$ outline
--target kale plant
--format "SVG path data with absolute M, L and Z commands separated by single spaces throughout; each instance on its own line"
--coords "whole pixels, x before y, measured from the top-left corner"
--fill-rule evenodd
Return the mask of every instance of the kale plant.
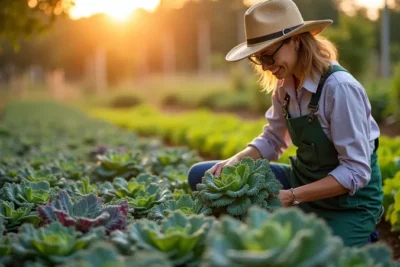
M 380 244 L 373 244 L 360 248 L 345 248 L 342 252 L 339 263 L 339 267 L 400 267 L 400 263 L 392 261 L 392 252 L 386 245 Z
M 224 167 L 220 176 L 215 176 L 207 171 L 205 175 L 202 179 L 202 183 L 197 184 L 197 197 L 208 207 L 213 209 L 213 213 L 217 216 L 221 213 L 227 213 L 236 216 L 242 216 L 246 214 L 247 210 L 252 204 L 256 204 L 272 212 L 282 206 L 281 202 L 277 196 L 282 185 L 276 179 L 274 174 L 271 169 L 268 161 L 260 159 L 254 161 L 250 158 L 243 158 L 239 163 L 234 166 L 228 166 Z
M 112 180 L 117 177 L 120 177 L 128 179 L 134 177 L 135 177 L 141 173 L 145 172 L 145 167 L 142 162 L 143 162 L 141 153 L 135 153 L 137 154 L 129 153 L 125 153 L 109 152 L 104 155 L 100 155 L 97 157 L 99 161 L 97 167 L 93 170 L 92 175 L 98 180 L 104 181 L 105 180 Z
M 141 251 L 136 252 L 133 256 L 125 257 L 119 254 L 118 251 L 112 244 L 104 242 L 98 242 L 89 249 L 84 251 L 77 256 L 77 260 L 65 265 L 65 267 L 69 266 L 82 267 L 95 267 L 102 266 L 125 267 L 133 266 L 138 267 L 159 267 L 163 266 L 168 267 L 173 267 L 172 263 L 169 261 L 168 257 L 160 252 L 152 250 L 151 251 L 147 250 Z
M 306 215 L 298 209 L 293 208 L 281 209 L 272 214 L 259 207 L 251 207 L 245 222 L 245 223 L 226 215 L 222 217 L 222 220 L 214 227 L 209 236 L 208 249 L 206 258 L 210 263 L 211 266 L 217 266 L 221 267 L 226 266 L 233 267 L 246 266 L 250 267 L 257 266 L 285 266 L 289 267 L 293 266 L 305 266 L 309 267 L 326 266 L 326 263 L 337 263 L 343 246 L 342 240 L 338 237 L 334 237 L 325 222 L 313 215 Z
M 86 248 L 91 243 L 96 240 L 100 240 L 105 238 L 103 228 L 97 228 L 85 234 L 78 232 L 72 227 L 66 227 L 57 222 L 56 222 L 47 226 L 36 229 L 30 224 L 25 224 L 20 228 L 19 232 L 15 237 L 15 241 L 11 243 L 13 261 L 15 264 L 23 262 L 33 261 L 47 265 L 51 264 L 52 265 L 66 262 L 74 258 L 79 251 Z
M 39 206 L 37 210 L 43 223 L 47 224 L 58 221 L 65 226 L 74 226 L 78 231 L 87 232 L 92 228 L 100 226 L 104 226 L 107 231 L 111 231 L 125 228 L 126 218 L 128 211 L 128 205 L 126 201 L 124 201 L 119 205 L 102 207 L 103 201 L 99 198 L 92 194 L 83 197 L 75 203 L 72 203 L 67 193 L 63 189 L 57 196 L 56 201 L 51 201 L 45 206 Z
M 30 203 L 25 204 L 19 207 L 20 208 L 15 208 L 14 203 L 5 201 L 0 199 L 0 219 L 2 219 L 4 224 L 7 231 L 12 231 L 16 229 L 23 223 L 30 223 L 36 226 L 39 224 L 40 220 L 36 212 L 32 212 L 33 207 L 34 209 L 34 204 Z
M 43 169 L 36 170 L 30 167 L 21 170 L 17 175 L 20 179 L 25 180 L 32 182 L 47 182 L 53 187 L 57 186 L 61 188 L 66 184 L 66 180 L 63 176 L 63 174 L 60 170 L 60 169 L 53 167 L 41 168 Z
M 119 231 L 112 232 L 111 240 L 124 252 L 130 254 L 138 250 L 144 249 L 161 251 L 168 256 L 175 266 L 194 263 L 199 261 L 205 249 L 205 242 L 207 234 L 212 225 L 214 220 L 210 217 L 206 217 L 202 215 L 194 215 L 186 216 L 180 211 L 174 211 L 168 217 L 164 219 L 158 224 L 157 222 L 144 219 L 138 221 L 128 226 L 126 233 Z
M 178 200 L 172 199 L 174 200 L 169 200 L 163 203 L 152 208 L 151 212 L 148 214 L 148 218 L 154 220 L 160 220 L 165 218 L 170 215 L 174 211 L 179 210 L 186 215 L 201 214 L 206 215 L 212 215 L 212 210 L 204 206 L 202 202 L 198 199 L 193 200 L 190 195 L 183 195 Z
M 43 181 L 41 182 L 36 182 L 22 181 L 22 184 L 6 183 L 1 190 L 0 194 L 4 199 L 14 203 L 19 206 L 23 206 L 28 203 L 39 204 L 45 204 L 52 196 L 56 194 L 57 190 L 56 188 L 51 188 L 48 182 Z
M 173 197 L 171 191 L 165 188 L 168 186 L 158 177 L 147 174 L 141 174 L 136 179 L 134 178 L 129 181 L 118 177 L 114 179 L 113 184 L 109 183 L 104 184 L 101 190 L 105 199 L 109 199 L 109 195 L 114 197 L 113 202 L 118 202 L 117 198 L 119 198 L 128 201 L 131 212 L 135 218 L 142 218 L 146 216 L 155 205 L 160 204 Z

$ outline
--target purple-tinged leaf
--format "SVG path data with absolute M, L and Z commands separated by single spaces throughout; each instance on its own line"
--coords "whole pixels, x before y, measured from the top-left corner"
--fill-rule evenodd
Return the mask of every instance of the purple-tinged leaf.
M 93 219 L 90 219 L 81 217 L 77 219 L 76 225 L 76 229 L 79 231 L 83 232 L 87 232 L 92 228 L 105 225 L 105 221 L 106 221 L 110 218 L 110 214 L 106 212 L 104 212 L 99 216 Z M 109 232 L 111 230 L 106 227 L 106 228 Z
M 71 226 L 75 226 L 76 223 L 74 219 L 64 212 L 60 210 L 53 210 L 54 213 L 57 217 L 59 222 L 60 220 L 61 224 L 67 227 Z
M 72 211 L 72 202 L 71 202 L 69 197 L 66 191 L 62 190 L 61 190 L 59 194 L 58 193 L 55 207 L 58 209 L 64 210 L 71 214 Z
M 53 206 L 49 206 L 50 203 L 52 203 L 50 200 L 48 206 L 39 206 L 37 209 L 37 211 L 42 222 L 42 223 L 47 224 L 57 221 L 57 216 L 54 212 L 55 208 Z
M 73 212 L 74 216 L 80 217 L 84 217 L 93 218 L 99 215 L 98 214 L 98 213 L 101 208 L 103 201 L 99 198 L 92 194 L 89 195 L 83 198 L 73 205 L 73 209 L 72 214 Z
M 108 213 L 109 215 L 110 213 L 110 218 L 106 224 L 104 225 L 107 230 L 110 231 L 122 229 L 125 229 L 126 217 L 128 213 L 129 206 L 127 200 L 123 200 L 119 206 L 109 206 L 104 208 L 103 211 Z
M 57 197 L 57 201 L 51 201 L 45 206 L 40 206 L 37 210 L 44 224 L 50 223 L 54 221 L 58 221 L 65 226 L 73 226 L 77 230 L 83 232 L 87 232 L 92 228 L 99 226 L 104 226 L 108 232 L 118 229 L 125 229 L 126 217 L 129 209 L 127 201 L 123 201 L 120 205 L 110 206 L 102 208 L 102 200 L 93 194 L 83 197 L 77 202 L 73 204 L 70 200 L 68 195 L 65 191 L 61 191 Z

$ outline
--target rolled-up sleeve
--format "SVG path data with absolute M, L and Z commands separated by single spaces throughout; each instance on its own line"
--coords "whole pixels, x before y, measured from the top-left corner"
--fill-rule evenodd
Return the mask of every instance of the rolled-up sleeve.
M 278 91 L 279 88 L 274 91 L 272 98 L 272 106 L 268 110 L 265 115 L 268 122 L 263 129 L 263 133 L 247 145 L 252 146 L 258 149 L 263 158 L 271 161 L 279 159 L 282 154 L 289 146 L 291 142 L 290 135 L 289 135 L 285 118 L 282 113 L 282 97 Z
M 338 153 L 339 166 L 329 173 L 344 187 L 350 190 L 349 194 L 354 195 L 357 190 L 367 185 L 370 179 L 371 172 L 370 163 L 371 150 L 369 145 L 370 139 L 370 127 L 369 123 L 370 111 L 370 105 L 365 91 L 360 85 L 351 83 L 342 83 L 333 88 L 326 88 L 331 91 L 329 95 L 332 96 L 330 122 L 332 141 Z

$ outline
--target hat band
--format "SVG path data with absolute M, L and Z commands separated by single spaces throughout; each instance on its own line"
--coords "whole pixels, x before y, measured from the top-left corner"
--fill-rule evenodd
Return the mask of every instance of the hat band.
M 250 39 L 247 39 L 247 43 L 248 45 L 252 45 L 260 43 L 274 39 L 283 36 L 300 27 L 304 25 L 304 23 L 303 23 L 296 26 L 284 29 L 281 31 L 266 35 Z

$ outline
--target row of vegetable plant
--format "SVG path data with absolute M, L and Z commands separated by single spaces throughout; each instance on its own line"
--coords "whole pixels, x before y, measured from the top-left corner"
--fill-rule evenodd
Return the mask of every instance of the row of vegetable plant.
M 395 177 L 385 179 L 383 187 L 384 195 L 383 202 L 385 210 L 386 210 L 385 215 L 385 220 L 390 222 L 392 226 L 392 231 L 400 231 L 400 171 L 395 174 Z
M 105 120 L 121 127 L 133 130 L 141 136 L 158 136 L 168 143 L 175 145 L 185 145 L 195 150 L 208 157 L 216 159 L 225 159 L 230 157 L 245 147 L 247 143 L 260 134 L 264 125 L 266 124 L 266 120 L 262 118 L 256 121 L 248 121 L 241 119 L 234 115 L 220 115 L 207 110 L 203 110 L 174 114 L 167 114 L 160 110 L 152 106 L 146 105 L 142 105 L 136 108 L 124 109 L 95 108 L 86 111 L 91 116 Z M 400 137 L 392 138 L 381 136 L 378 156 L 383 178 L 393 177 L 400 168 Z M 295 154 L 295 149 L 292 145 L 283 155 L 279 161 L 289 163 L 288 156 Z
M 216 159 L 223 159 L 231 156 L 244 148 L 246 144 L 261 132 L 263 126 L 266 122 L 265 120 L 253 121 L 250 122 L 241 120 L 233 115 L 219 115 L 205 110 L 175 115 L 165 114 L 152 107 L 143 105 L 136 108 L 122 110 L 106 109 L 95 109 L 90 111 L 91 115 L 108 121 L 125 128 L 131 129 L 140 134 L 146 136 L 159 136 L 168 142 L 177 145 L 185 144 L 207 156 Z M 392 231 L 400 231 L 400 138 L 389 138 L 381 135 L 380 140 L 380 146 L 378 152 L 378 158 L 384 180 L 385 206 L 386 213 L 385 217 L 392 225 Z M 284 153 L 280 161 L 288 163 L 288 157 L 294 153 L 294 146 Z
M 7 105 L 0 123 L 0 252 L 0 266 L 230 266 L 399 266 L 392 259 L 392 250 L 381 244 L 359 248 L 345 248 L 341 239 L 333 235 L 325 222 L 312 215 L 307 215 L 294 208 L 281 208 L 281 203 L 276 196 L 280 188 L 266 160 L 253 160 L 245 158 L 235 166 L 225 169 L 220 176 L 206 175 L 198 186 L 197 191 L 191 192 L 186 181 L 188 167 L 201 159 L 196 153 L 185 148 L 166 148 L 158 140 L 138 138 L 133 132 L 120 129 L 108 123 L 86 117 L 79 111 L 52 103 L 38 102 L 20 102 Z

